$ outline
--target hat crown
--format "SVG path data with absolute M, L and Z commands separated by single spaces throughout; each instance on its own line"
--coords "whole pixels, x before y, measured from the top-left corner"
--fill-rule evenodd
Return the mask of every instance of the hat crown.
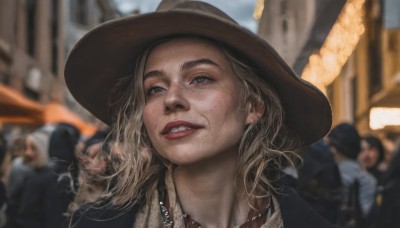
M 157 12 L 168 11 L 189 11 L 203 14 L 207 14 L 209 16 L 213 16 L 219 18 L 220 20 L 224 20 L 228 21 L 232 23 L 238 24 L 235 20 L 225 13 L 219 9 L 205 2 L 198 1 L 178 0 L 163 0 L 159 5 L 156 10 Z

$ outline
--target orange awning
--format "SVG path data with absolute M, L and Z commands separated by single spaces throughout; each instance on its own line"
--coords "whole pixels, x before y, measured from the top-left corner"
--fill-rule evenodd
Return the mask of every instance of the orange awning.
M 46 123 L 50 123 L 63 122 L 68 123 L 76 127 L 80 130 L 82 135 L 88 137 L 92 136 L 95 132 L 96 130 L 96 126 L 92 124 L 87 123 L 81 119 L 81 118 L 66 107 L 63 105 L 55 102 L 51 102 L 46 105 L 45 109 L 44 118 Z
M 0 84 L 0 122 L 7 123 L 14 123 L 31 124 L 40 125 L 44 123 L 44 107 L 39 103 L 29 99 L 22 94 L 18 91 L 14 89 L 4 85 Z
M 43 105 L 26 97 L 17 90 L 4 85 L 0 83 L 0 122 L 4 123 L 21 124 L 27 124 L 42 125 L 46 123 L 51 123 L 62 122 L 69 123 L 75 126 L 80 130 L 82 135 L 89 137 L 94 134 L 96 130 L 96 126 L 83 121 L 80 117 L 63 105 L 55 102 L 51 102 L 46 105 Z

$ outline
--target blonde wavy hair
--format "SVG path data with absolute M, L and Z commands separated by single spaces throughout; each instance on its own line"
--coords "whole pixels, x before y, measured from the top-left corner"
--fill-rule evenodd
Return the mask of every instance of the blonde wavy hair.
M 159 179 L 172 164 L 168 161 L 160 157 L 151 144 L 143 123 L 143 112 L 145 104 L 145 93 L 143 87 L 143 77 L 146 60 L 153 47 L 169 39 L 164 39 L 148 47 L 142 54 L 136 64 L 135 72 L 122 80 L 115 86 L 111 101 L 111 110 L 114 110 L 112 132 L 115 138 L 113 145 L 114 154 L 118 156 L 117 162 L 113 164 L 113 174 L 107 177 L 109 181 L 107 195 L 114 205 L 123 207 L 135 203 L 143 204 L 149 201 L 151 196 L 155 190 Z M 235 183 L 244 186 L 245 192 L 248 196 L 256 196 L 257 192 L 266 192 L 277 191 L 275 182 L 280 179 L 282 170 L 289 166 L 294 166 L 301 159 L 296 151 L 301 141 L 287 130 L 284 123 L 285 114 L 276 91 L 264 81 L 255 70 L 234 55 L 229 49 L 218 43 L 211 41 L 225 53 L 226 57 L 230 63 L 234 72 L 241 82 L 241 89 L 244 105 L 258 106 L 263 105 L 266 110 L 262 117 L 247 127 L 240 141 L 238 164 Z

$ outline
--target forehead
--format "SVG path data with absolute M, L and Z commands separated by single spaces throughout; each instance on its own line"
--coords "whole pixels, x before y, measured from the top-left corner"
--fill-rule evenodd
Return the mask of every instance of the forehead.
M 203 57 L 212 57 L 218 59 L 222 61 L 226 61 L 227 59 L 221 47 L 216 44 L 216 43 L 206 39 L 198 37 L 175 37 L 177 38 L 172 38 L 161 41 L 152 48 L 149 54 L 148 60 L 146 65 L 150 64 L 157 60 L 170 59 Z

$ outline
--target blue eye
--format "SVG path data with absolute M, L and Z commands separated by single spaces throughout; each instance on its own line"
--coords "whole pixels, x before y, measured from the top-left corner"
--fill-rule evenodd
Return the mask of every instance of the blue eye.
M 199 77 L 195 77 L 192 81 L 192 83 L 197 84 L 205 84 L 209 83 L 212 79 L 210 77 L 204 76 L 197 76 Z
M 147 94 L 149 95 L 158 94 L 156 93 L 161 93 L 164 89 L 164 88 L 156 86 L 154 87 L 152 87 L 147 90 Z

